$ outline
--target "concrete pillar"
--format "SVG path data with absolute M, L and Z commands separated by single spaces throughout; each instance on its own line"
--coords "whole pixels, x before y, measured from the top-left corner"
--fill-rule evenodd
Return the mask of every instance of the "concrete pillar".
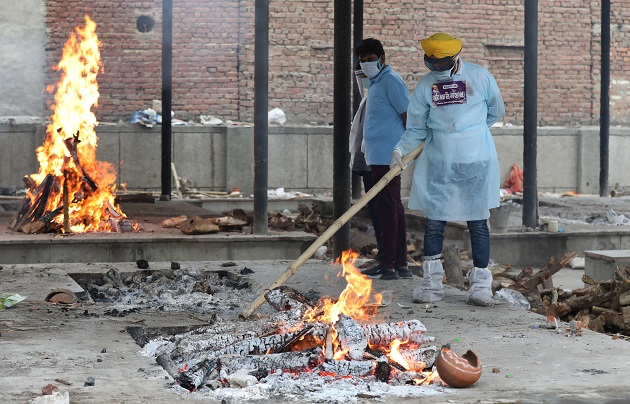
M 582 194 L 598 194 L 599 190 L 599 133 L 597 128 L 578 129 L 578 192 Z
M 227 127 L 226 142 L 226 156 L 225 183 L 228 190 L 234 187 L 239 187 L 244 196 L 248 196 L 253 193 L 254 181 L 254 132 L 252 127 Z

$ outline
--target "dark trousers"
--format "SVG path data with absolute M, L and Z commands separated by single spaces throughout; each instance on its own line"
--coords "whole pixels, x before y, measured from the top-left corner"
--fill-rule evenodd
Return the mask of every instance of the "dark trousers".
M 376 198 L 376 212 L 379 219 L 381 230 L 381 247 L 378 259 L 380 265 L 388 269 L 405 267 L 407 265 L 406 224 L 404 209 L 401 198 L 401 177 L 396 175 L 379 193 Z M 387 165 L 370 165 L 373 183 L 376 184 L 391 168 Z
M 381 253 L 380 252 L 382 250 L 381 237 L 381 228 L 378 215 L 376 209 L 376 198 L 368 201 L 368 209 L 374 230 L 377 243 L 377 248 L 380 253 L 376 257 L 377 261 Z M 364 190 L 367 193 L 372 187 L 374 183 L 372 179 L 372 173 L 369 171 L 356 171 L 355 173 L 361 176 L 363 184 Z
M 470 233 L 471 247 L 474 266 L 480 268 L 488 268 L 490 252 L 490 238 L 487 220 L 483 220 L 467 221 L 467 225 Z M 446 225 L 446 221 L 428 219 L 425 226 L 424 243 L 424 257 L 431 257 L 442 253 L 444 234 L 444 230 Z

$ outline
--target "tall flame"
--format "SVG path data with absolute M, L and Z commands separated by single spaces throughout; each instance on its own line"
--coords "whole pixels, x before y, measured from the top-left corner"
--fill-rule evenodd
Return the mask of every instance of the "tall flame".
M 35 203 L 34 189 L 48 176 L 55 176 L 56 182 L 46 202 L 46 212 L 56 212 L 53 222 L 60 224 L 64 217 L 58 214 L 63 204 L 63 192 L 60 185 L 65 181 L 67 188 L 67 213 L 70 218 L 70 228 L 72 232 L 112 231 L 112 219 L 120 219 L 126 217 L 115 205 L 116 173 L 112 164 L 96 160 L 97 137 L 94 129 L 98 123 L 92 109 L 97 106 L 99 94 L 97 80 L 97 75 L 102 67 L 99 49 L 101 44 L 95 32 L 96 24 L 86 14 L 84 27 L 77 27 L 64 46 L 62 59 L 54 69 L 62 72 L 61 80 L 57 84 L 57 89 L 52 107 L 51 123 L 47 127 L 47 135 L 43 145 L 37 148 L 37 158 L 40 165 L 39 172 L 29 176 L 35 186 L 31 186 L 27 196 Z M 47 91 L 52 92 L 55 86 L 49 86 Z
M 337 276 L 345 277 L 347 283 L 346 287 L 342 292 L 336 301 L 327 298 L 311 312 L 306 313 L 305 316 L 309 321 L 316 321 L 334 323 L 338 321 L 340 315 L 344 314 L 352 318 L 356 321 L 365 322 L 370 319 L 375 312 L 366 307 L 371 297 L 376 300 L 375 303 L 380 304 L 382 300 L 382 295 L 378 293 L 372 293 L 372 280 L 361 273 L 354 265 L 354 263 L 360 254 L 352 250 L 342 251 L 341 261 L 342 267 L 341 273 Z

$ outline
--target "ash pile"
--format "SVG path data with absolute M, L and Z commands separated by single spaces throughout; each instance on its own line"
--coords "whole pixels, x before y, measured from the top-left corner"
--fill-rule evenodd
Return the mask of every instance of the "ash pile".
M 324 297 L 315 301 L 291 287 L 282 286 L 265 292 L 265 301 L 276 311 L 271 314 L 244 321 L 216 316 L 213 323 L 185 333 L 153 338 L 143 346 L 142 353 L 155 359 L 174 380 L 173 388 L 183 394 L 193 394 L 216 399 L 265 399 L 278 395 L 285 397 L 307 395 L 312 399 L 334 402 L 341 402 L 351 398 L 383 395 L 418 396 L 442 393 L 444 386 L 433 366 L 441 349 L 433 345 L 435 338 L 428 335 L 426 327 L 417 319 L 388 323 L 374 323 L 373 319 L 382 301 L 381 294 L 371 292 L 371 279 L 363 277 L 353 265 L 346 266 L 344 261 L 342 276 L 346 278 L 348 285 L 338 298 Z
M 76 279 L 89 294 L 92 300 L 96 302 L 108 303 L 108 309 L 104 315 L 123 317 L 129 314 L 152 311 L 183 312 L 205 316 L 226 313 L 233 313 L 240 309 L 243 300 L 249 299 L 249 281 L 245 275 L 253 271 L 246 266 L 238 271 L 228 270 L 229 267 L 236 267 L 235 263 L 227 262 L 222 265 L 226 270 L 210 271 L 195 267 L 181 267 L 179 263 L 171 263 L 171 267 L 153 270 L 146 261 L 140 260 L 138 266 L 142 271 L 128 273 L 124 273 L 115 267 L 110 268 L 103 276 L 95 279 L 81 278 Z

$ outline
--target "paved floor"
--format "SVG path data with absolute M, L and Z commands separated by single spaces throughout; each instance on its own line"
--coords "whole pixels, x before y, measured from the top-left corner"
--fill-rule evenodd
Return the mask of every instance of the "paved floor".
M 0 272 L 0 292 L 18 293 L 29 298 L 14 307 L 0 312 L 0 402 L 15 403 L 29 402 L 41 393 L 42 387 L 52 383 L 67 391 L 71 402 L 88 403 L 169 403 L 177 401 L 235 402 L 249 402 L 254 395 L 246 392 L 237 399 L 229 396 L 200 397 L 196 394 L 177 392 L 165 371 L 152 360 L 139 354 L 140 348 L 125 330 L 130 326 L 162 327 L 200 325 L 204 318 L 184 312 L 174 313 L 147 310 L 121 318 L 106 315 L 108 304 L 85 303 L 68 308 L 43 302 L 45 297 L 52 289 L 62 287 L 80 291 L 68 273 L 103 273 L 113 266 L 124 272 L 137 270 L 135 263 L 120 263 L 4 265 Z M 630 400 L 626 385 L 630 375 L 627 358 L 630 353 L 630 343 L 586 330 L 582 337 L 570 337 L 537 326 L 544 320 L 538 315 L 505 305 L 481 308 L 465 305 L 463 291 L 448 286 L 444 300 L 433 307 L 412 303 L 412 292 L 419 279 L 373 282 L 375 291 L 393 290 L 394 302 L 381 310 L 375 321 L 393 321 L 417 319 L 423 322 L 438 344 L 450 343 L 453 350 L 461 354 L 470 348 L 476 352 L 484 366 L 482 378 L 472 388 L 459 390 L 448 388 L 430 393 L 431 402 L 606 402 Z M 578 222 L 578 218 L 601 216 L 611 207 L 618 214 L 629 214 L 628 198 L 553 197 L 541 198 L 540 215 L 558 218 L 565 227 L 593 228 L 591 224 Z M 302 291 L 313 289 L 320 294 L 338 296 L 346 282 L 336 278 L 338 268 L 325 261 L 310 259 L 286 284 Z M 245 306 L 293 262 L 286 260 L 262 261 L 237 261 L 236 269 L 247 267 L 253 269 L 251 289 L 240 302 Z M 394 391 L 377 399 L 359 398 L 355 395 L 346 397 L 342 401 L 406 403 L 417 402 L 423 393 L 419 389 L 414 397 L 404 397 Z M 565 269 L 553 277 L 557 286 L 575 288 L 580 286 L 581 271 Z M 288 395 L 253 400 L 257 402 L 337 402 Z M 182 262 L 182 267 L 213 271 L 221 268 L 222 261 Z M 510 218 L 512 228 L 519 229 L 520 217 L 516 208 Z M 226 320 L 237 321 L 239 309 L 225 311 Z M 169 268 L 170 262 L 151 262 L 152 269 Z M 95 385 L 87 387 L 83 384 L 89 376 L 95 379 Z M 169 211 L 161 213 L 163 217 L 173 216 Z M 262 306 L 261 313 L 270 308 Z M 602 229 L 612 225 L 601 224 Z
M 70 402 L 89 403 L 169 403 L 177 401 L 199 401 L 200 395 L 177 392 L 166 372 L 152 360 L 139 354 L 140 348 L 125 330 L 129 326 L 163 327 L 200 324 L 203 318 L 185 313 L 173 313 L 144 311 L 121 318 L 104 315 L 109 305 L 87 303 L 67 308 L 43 302 L 47 293 L 56 287 L 78 288 L 68 273 L 104 273 L 112 264 L 40 264 L 36 265 L 5 265 L 0 272 L 1 290 L 24 294 L 28 299 L 9 309 L 0 311 L 0 401 L 9 403 L 30 402 L 50 382 L 69 392 Z M 586 330 L 582 337 L 571 337 L 538 327 L 543 319 L 538 315 L 503 304 L 487 308 L 470 307 L 464 303 L 464 292 L 447 286 L 445 299 L 433 307 L 412 303 L 412 291 L 419 278 L 405 280 L 387 281 L 374 280 L 374 291 L 392 290 L 394 298 L 391 305 L 382 309 L 374 320 L 378 322 L 418 319 L 426 325 L 429 335 L 436 337 L 438 345 L 449 343 L 455 352 L 462 354 L 468 349 L 475 351 L 483 364 L 483 376 L 473 387 L 466 389 L 445 388 L 430 393 L 430 402 L 611 402 L 617 399 L 630 399 L 626 384 L 630 377 L 627 359 L 630 354 L 630 343 Z M 309 260 L 286 284 L 302 291 L 312 289 L 321 294 L 338 296 L 346 282 L 336 277 L 339 267 L 322 260 Z M 285 270 L 293 261 L 238 261 L 234 271 L 247 267 L 253 270 L 251 289 L 246 295 L 250 302 Z M 412 403 L 424 396 L 419 388 L 412 397 L 401 397 L 392 392 L 376 400 L 350 396 L 343 401 L 366 402 Z M 207 402 L 247 403 L 248 391 L 241 391 L 238 399 L 230 398 L 228 389 L 202 398 Z M 316 402 L 339 402 L 334 400 L 312 400 L 307 397 L 279 396 L 260 398 L 251 402 L 305 403 Z M 212 271 L 222 269 L 221 262 L 184 262 L 181 267 Z M 578 285 L 580 271 L 563 270 L 557 281 L 569 285 Z M 137 270 L 136 265 L 121 263 L 114 266 L 124 272 Z M 224 313 L 226 320 L 238 321 L 239 309 Z M 153 269 L 169 268 L 171 263 L 150 263 Z M 84 387 L 87 377 L 95 378 L 95 386 Z M 271 309 L 265 304 L 258 310 L 263 314 Z

